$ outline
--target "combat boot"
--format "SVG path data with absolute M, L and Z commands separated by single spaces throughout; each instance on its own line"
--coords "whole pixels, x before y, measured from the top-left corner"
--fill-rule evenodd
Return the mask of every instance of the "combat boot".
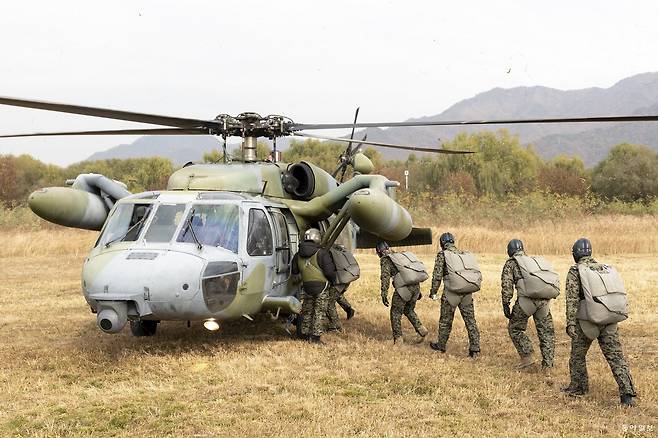
M 569 386 L 563 387 L 561 388 L 561 392 L 563 392 L 570 396 L 576 397 L 586 395 L 587 391 L 581 388 L 576 387 L 572 387 L 570 384 Z
M 322 345 L 326 345 L 324 341 L 321 340 L 321 336 L 317 335 L 311 335 L 309 338 L 309 342 L 313 344 Z
M 441 347 L 438 342 L 432 342 L 429 344 L 431 349 L 440 353 L 445 353 L 445 348 Z
M 421 325 L 418 330 L 417 332 L 417 336 L 414 340 L 414 343 L 418 344 L 423 342 L 428 333 L 428 331 L 425 327 Z
M 394 337 L 393 340 L 393 344 L 395 347 L 399 347 L 403 345 L 403 338 L 401 337 Z
M 530 355 L 522 356 L 521 357 L 520 363 L 518 364 L 518 368 L 522 369 L 527 368 L 533 365 L 536 361 L 531 353 Z
M 346 319 L 348 320 L 352 318 L 355 314 L 355 310 L 351 307 L 350 307 L 345 311 L 346 313 Z
M 469 357 L 474 360 L 476 360 L 479 356 L 480 352 L 478 351 L 469 351 Z
M 623 394 L 625 395 L 621 395 L 621 405 L 625 407 L 636 407 L 636 403 L 635 398 L 634 396 L 627 394 Z
M 553 367 L 542 364 L 541 371 L 544 377 L 546 382 L 549 386 L 553 386 L 554 382 L 553 381 Z

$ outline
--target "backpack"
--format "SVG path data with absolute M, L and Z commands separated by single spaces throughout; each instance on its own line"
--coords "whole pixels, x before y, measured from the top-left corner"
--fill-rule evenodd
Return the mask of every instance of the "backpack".
M 517 281 L 516 286 L 519 295 L 531 299 L 552 299 L 557 297 L 560 292 L 560 286 L 559 275 L 553 269 L 550 263 L 545 259 L 541 257 L 532 257 L 525 255 L 514 256 L 522 274 L 522 278 Z
M 444 253 L 446 264 L 446 271 L 444 274 L 444 279 L 445 289 L 449 292 L 460 295 L 465 295 L 479 291 L 481 287 L 482 275 L 478 264 L 474 255 L 468 252 L 460 254 L 446 249 Z
M 393 279 L 393 285 L 396 289 L 421 283 L 429 278 L 429 276 L 423 263 L 411 252 L 398 252 L 387 255 L 396 267 L 398 272 Z
M 627 296 L 622 279 L 614 267 L 603 264 L 588 265 L 584 264 L 577 264 L 584 297 L 579 306 L 577 318 L 591 322 L 598 325 L 607 325 L 625 320 L 628 316 L 628 309 Z

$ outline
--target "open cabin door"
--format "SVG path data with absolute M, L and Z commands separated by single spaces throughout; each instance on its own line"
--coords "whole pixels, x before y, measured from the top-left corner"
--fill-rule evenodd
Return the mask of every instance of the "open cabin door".
M 298 243 L 298 233 L 296 224 L 292 215 L 288 210 L 271 207 L 267 209 L 270 213 L 274 227 L 275 246 L 275 260 L 273 289 L 276 295 L 288 295 L 292 292 L 291 271 L 291 263 L 293 254 L 296 252 Z

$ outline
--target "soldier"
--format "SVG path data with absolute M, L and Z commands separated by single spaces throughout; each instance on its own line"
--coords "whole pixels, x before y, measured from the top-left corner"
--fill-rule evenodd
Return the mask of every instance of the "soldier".
M 636 393 L 628 365 L 623 355 L 617 327 L 617 323 L 627 318 L 628 311 L 625 292 L 621 278 L 613 267 L 599 263 L 592 257 L 592 247 L 589 239 L 581 238 L 575 242 L 572 248 L 573 257 L 576 264 L 569 269 L 566 281 L 566 330 L 571 340 L 571 351 L 569 366 L 571 382 L 561 390 L 572 396 L 583 395 L 588 392 L 588 378 L 586 366 L 586 354 L 593 340 L 597 339 L 602 352 L 608 363 L 619 388 L 621 402 L 622 406 L 635 406 Z
M 381 297 L 384 305 L 389 308 L 388 291 L 392 278 L 395 291 L 391 300 L 390 317 L 394 344 L 398 345 L 402 344 L 402 335 L 401 320 L 403 313 L 413 326 L 418 335 L 417 343 L 422 342 L 428 333 L 414 310 L 417 300 L 421 299 L 420 283 L 428 278 L 422 263 L 411 252 L 396 253 L 391 250 L 386 242 L 379 242 L 376 247 L 376 252 L 380 258 L 381 274 Z
M 436 257 L 430 293 L 430 298 L 436 301 L 436 295 L 443 279 L 444 281 L 444 292 L 441 298 L 441 307 L 437 342 L 430 343 L 430 347 L 434 350 L 444 353 L 451 330 L 455 311 L 458 306 L 466 327 L 469 340 L 469 356 L 475 360 L 480 352 L 480 337 L 475 317 L 472 293 L 480 289 L 482 277 L 474 255 L 460 250 L 455 246 L 454 237 L 451 233 L 445 232 L 439 238 L 441 248 Z
M 292 273 L 296 275 L 301 274 L 303 291 L 301 334 L 301 339 L 307 339 L 314 343 L 323 344 L 321 337 L 323 329 L 322 323 L 326 310 L 329 297 L 329 291 L 335 279 L 336 268 L 329 252 L 319 246 L 321 239 L 319 230 L 312 228 L 305 232 L 303 241 L 299 246 L 299 250 L 292 260 Z
M 550 299 L 556 298 L 559 294 L 559 278 L 547 261 L 539 257 L 530 257 L 525 254 L 522 241 L 518 239 L 512 239 L 507 246 L 507 253 L 509 257 L 503 268 L 501 276 L 501 284 L 502 306 L 505 317 L 509 319 L 508 330 L 511 339 L 521 359 L 519 367 L 524 368 L 531 366 L 535 361 L 533 357 L 533 346 L 525 332 L 528 324 L 528 319 L 532 316 L 536 327 L 542 358 L 542 370 L 549 375 L 553 365 L 555 346 L 555 336 L 552 316 L 550 310 Z M 517 299 L 511 311 L 510 304 L 513 297 L 515 285 L 517 293 Z

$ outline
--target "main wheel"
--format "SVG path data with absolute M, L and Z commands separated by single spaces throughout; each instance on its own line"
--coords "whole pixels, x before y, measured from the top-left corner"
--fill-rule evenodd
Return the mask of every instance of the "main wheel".
M 151 336 L 155 335 L 157 328 L 158 321 L 146 320 L 135 320 L 130 322 L 131 331 L 133 335 L 137 337 L 146 336 Z

